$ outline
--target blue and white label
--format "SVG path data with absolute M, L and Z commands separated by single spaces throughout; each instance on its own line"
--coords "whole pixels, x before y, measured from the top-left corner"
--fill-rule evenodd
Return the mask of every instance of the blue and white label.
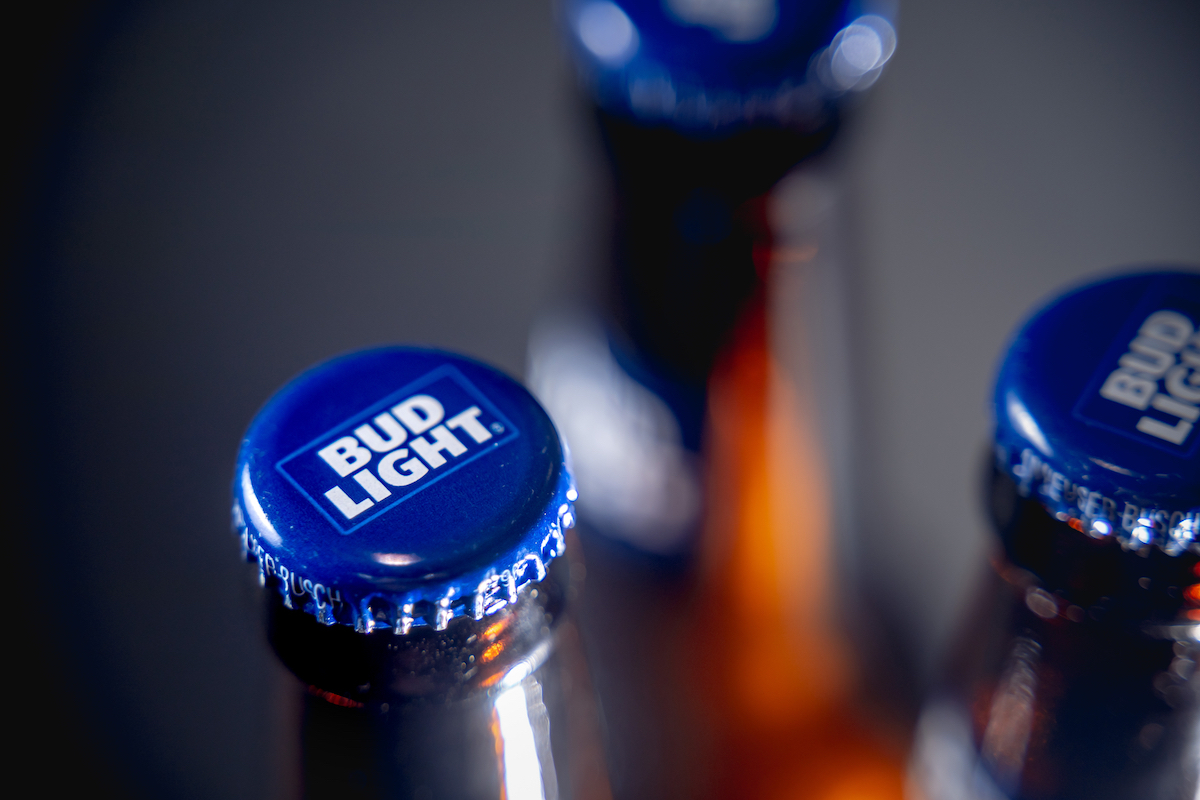
M 1182 456 L 1191 455 L 1200 439 L 1200 321 L 1200 304 L 1181 298 L 1168 297 L 1153 311 L 1140 320 L 1132 336 L 1125 337 L 1112 349 L 1074 411 L 1080 418 L 1131 438 Z
M 489 452 L 516 439 L 520 433 L 487 398 L 454 367 L 444 365 L 359 412 L 277 463 L 276 467 L 340 532 L 349 533 Z

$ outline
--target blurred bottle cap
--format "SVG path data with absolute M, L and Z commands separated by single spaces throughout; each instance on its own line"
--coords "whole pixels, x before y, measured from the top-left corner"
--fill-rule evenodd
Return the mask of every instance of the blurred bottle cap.
M 760 124 L 815 130 L 826 123 L 831 104 L 838 96 L 870 87 L 895 51 L 894 3 L 847 2 L 842 0 L 563 0 L 559 17 L 581 80 L 602 108 L 649 123 L 698 130 L 720 130 Z
M 1114 536 L 1128 549 L 1158 548 L 1171 555 L 1200 550 L 1200 389 L 1200 272 L 1174 271 L 1133 274 L 1094 283 L 1064 294 L 1035 313 L 1016 335 L 1001 367 L 994 394 L 997 458 L 1015 479 L 1021 494 L 1039 499 L 1053 515 L 1095 538 Z

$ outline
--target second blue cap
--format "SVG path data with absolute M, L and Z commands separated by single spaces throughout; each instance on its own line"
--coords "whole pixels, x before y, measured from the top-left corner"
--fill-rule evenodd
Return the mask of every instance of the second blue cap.
M 894 52 L 896 40 L 892 19 L 894 3 L 863 0 L 561 0 L 560 17 L 581 80 L 605 110 L 653 124 L 665 123 L 682 129 L 727 130 L 750 125 L 779 125 L 806 128 L 822 123 L 829 103 L 842 94 L 870 87 Z
M 1173 271 L 1133 274 L 1091 284 L 1061 296 L 1035 314 L 1017 334 L 1002 365 L 995 391 L 997 453 L 1003 467 L 1009 470 L 1023 493 L 1036 497 L 1057 517 L 1096 538 L 1116 537 L 1125 547 L 1138 550 L 1155 547 L 1175 556 L 1200 549 L 1200 272 Z
M 513 601 L 524 585 L 545 578 L 548 563 L 564 552 L 564 530 L 572 526 L 575 492 L 559 436 L 545 412 L 524 388 L 498 371 L 467 358 L 432 350 L 397 347 L 356 352 L 317 366 L 290 382 L 261 409 L 242 442 L 234 484 L 234 522 L 249 555 L 257 559 L 263 579 L 275 585 L 287 606 L 305 610 L 326 624 L 348 624 L 366 632 L 383 626 L 401 634 L 420 624 L 443 629 L 454 616 L 482 617 Z

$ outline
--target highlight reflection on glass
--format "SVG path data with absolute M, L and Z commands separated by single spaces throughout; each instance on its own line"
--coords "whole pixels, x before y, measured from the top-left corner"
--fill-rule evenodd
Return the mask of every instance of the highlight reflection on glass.
M 625 12 L 613 3 L 601 0 L 584 5 L 579 13 L 576 24 L 580 40 L 587 49 L 599 59 L 613 66 L 620 66 L 626 62 L 636 53 L 638 46 L 638 37 L 637 30 Z
M 818 69 L 823 79 L 831 89 L 838 91 L 861 91 L 872 85 L 894 53 L 896 42 L 895 28 L 885 19 L 876 15 L 865 15 L 857 19 L 837 34 L 818 60 Z
M 535 679 L 527 678 L 500 692 L 494 702 L 494 732 L 497 750 L 502 759 L 504 796 L 508 800 L 553 800 L 558 796 L 553 761 L 547 759 L 544 764 L 538 751 L 549 752 L 549 731 L 546 710 L 541 700 L 541 686 Z M 538 718 L 536 728 L 530 712 Z
M 528 383 L 548 411 L 571 449 L 573 468 L 580 490 L 580 509 L 596 524 L 652 552 L 671 552 L 680 546 L 700 512 L 699 477 L 693 456 L 683 449 L 679 425 L 663 400 L 631 378 L 615 361 L 602 330 L 587 319 L 546 319 L 531 335 Z
M 669 13 L 682 23 L 709 28 L 722 38 L 732 42 L 749 42 L 759 40 L 766 36 L 774 29 L 779 10 L 776 0 L 665 0 L 665 5 Z
M 1009 664 L 992 699 L 981 749 L 983 755 L 991 764 L 994 777 L 1006 787 L 1014 787 L 1025 761 L 1025 755 L 1033 725 L 1034 709 L 1038 683 L 1036 667 L 1041 648 L 1037 642 L 1027 638 L 1019 638 L 1014 641 Z

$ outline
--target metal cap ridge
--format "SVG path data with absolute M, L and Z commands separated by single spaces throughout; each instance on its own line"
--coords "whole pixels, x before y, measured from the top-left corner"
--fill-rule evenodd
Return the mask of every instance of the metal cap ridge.
M 1133 273 L 1093 283 L 1063 294 L 1035 312 L 1014 337 L 1000 369 L 993 398 L 997 465 L 1011 474 L 1023 496 L 1036 498 L 1059 520 L 1096 539 L 1115 537 L 1124 548 L 1144 552 L 1155 547 L 1172 556 L 1200 549 L 1200 270 Z
M 836 97 L 871 86 L 895 50 L 894 2 L 863 0 L 739 0 L 730 3 L 707 0 L 560 0 L 559 21 L 582 84 L 603 109 L 653 124 L 666 124 L 685 129 L 726 131 L 748 125 L 765 124 L 814 130 L 826 123 Z
M 561 440 L 545 411 L 522 386 L 493 368 L 461 356 L 430 349 L 386 347 L 347 354 L 309 369 L 276 393 L 257 414 L 242 441 L 233 484 L 233 524 L 248 558 L 258 561 L 261 581 L 280 592 L 285 607 L 303 609 L 322 623 L 350 625 L 363 633 L 385 627 L 401 635 L 423 624 L 441 630 L 456 616 L 484 617 L 514 601 L 524 585 L 544 579 L 549 562 L 565 552 L 564 531 L 573 526 L 576 492 Z

